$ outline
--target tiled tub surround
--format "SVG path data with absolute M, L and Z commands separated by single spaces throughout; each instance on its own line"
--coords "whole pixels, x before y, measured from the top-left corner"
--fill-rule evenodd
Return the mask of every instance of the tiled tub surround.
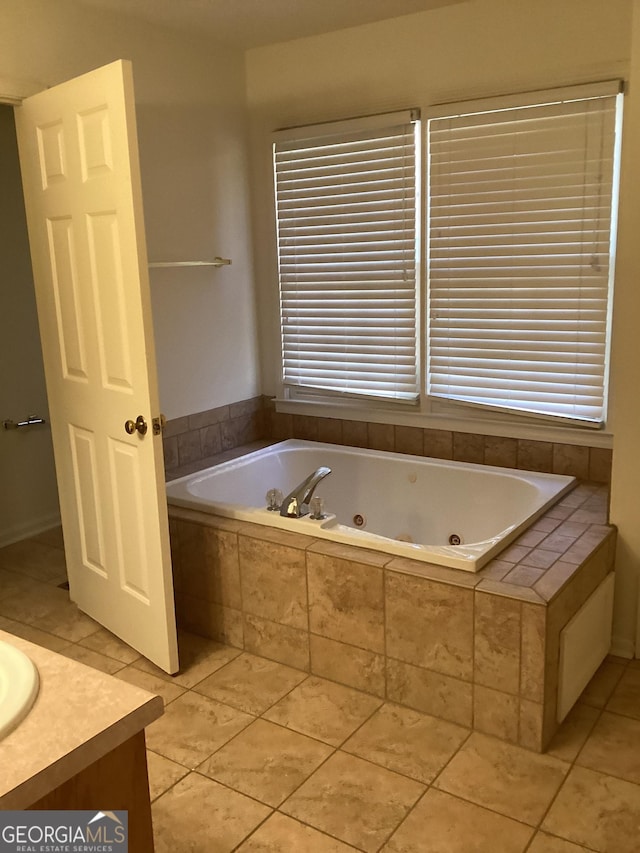
M 515 468 L 522 470 L 571 475 L 583 480 L 600 483 L 610 483 L 612 450 L 604 448 L 495 436 L 335 418 L 293 415 L 276 412 L 273 400 L 264 395 L 225 406 L 169 420 L 164 431 L 165 465 L 169 480 L 214 464 L 219 454 L 255 441 L 268 442 L 296 438 L 473 463 Z
M 163 434 L 165 465 L 168 473 L 193 465 L 211 457 L 245 444 L 265 438 L 267 433 L 265 417 L 264 398 L 259 396 L 253 398 L 213 409 L 184 416 L 167 421 Z
M 518 540 L 476 574 L 440 567 L 177 507 L 170 507 L 170 526 L 179 624 L 201 635 L 463 725 L 537 751 L 544 751 L 557 727 L 556 710 L 560 632 L 614 566 L 615 530 L 606 524 L 608 498 L 604 486 L 581 484 L 533 524 Z

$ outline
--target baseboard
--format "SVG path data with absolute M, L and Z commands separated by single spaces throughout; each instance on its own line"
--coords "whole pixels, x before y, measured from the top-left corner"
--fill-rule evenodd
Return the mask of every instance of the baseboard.
M 633 659 L 635 656 L 635 649 L 633 641 L 627 638 L 617 637 L 614 635 L 612 639 L 610 654 L 627 659 Z
M 61 524 L 60 512 L 54 512 L 35 519 L 30 519 L 28 522 L 0 530 L 0 547 L 4 547 L 20 540 L 36 535 Z

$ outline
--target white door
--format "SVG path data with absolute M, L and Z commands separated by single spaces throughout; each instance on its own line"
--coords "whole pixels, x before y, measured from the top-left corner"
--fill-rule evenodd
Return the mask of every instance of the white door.
M 161 434 L 154 434 L 152 421 L 159 413 L 131 65 L 121 60 L 24 100 L 15 112 L 39 320 L 71 595 L 80 608 L 165 670 L 177 672 L 178 660 L 162 453 Z M 126 432 L 139 419 L 147 424 L 147 431 Z

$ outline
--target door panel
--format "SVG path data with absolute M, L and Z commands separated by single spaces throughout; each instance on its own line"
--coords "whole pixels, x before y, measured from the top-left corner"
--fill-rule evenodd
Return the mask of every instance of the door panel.
M 125 433 L 124 423 L 142 414 L 150 425 L 159 410 L 130 62 L 117 62 L 27 99 L 15 111 L 58 481 L 71 595 L 79 607 L 164 669 L 175 673 L 178 664 L 161 436 Z

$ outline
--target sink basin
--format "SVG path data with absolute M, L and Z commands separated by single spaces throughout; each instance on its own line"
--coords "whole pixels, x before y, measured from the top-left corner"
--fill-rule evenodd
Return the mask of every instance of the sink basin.
M 39 678 L 37 669 L 29 657 L 21 651 L 8 643 L 0 640 L 0 739 L 14 729 L 26 716 L 34 703 L 39 689 Z

